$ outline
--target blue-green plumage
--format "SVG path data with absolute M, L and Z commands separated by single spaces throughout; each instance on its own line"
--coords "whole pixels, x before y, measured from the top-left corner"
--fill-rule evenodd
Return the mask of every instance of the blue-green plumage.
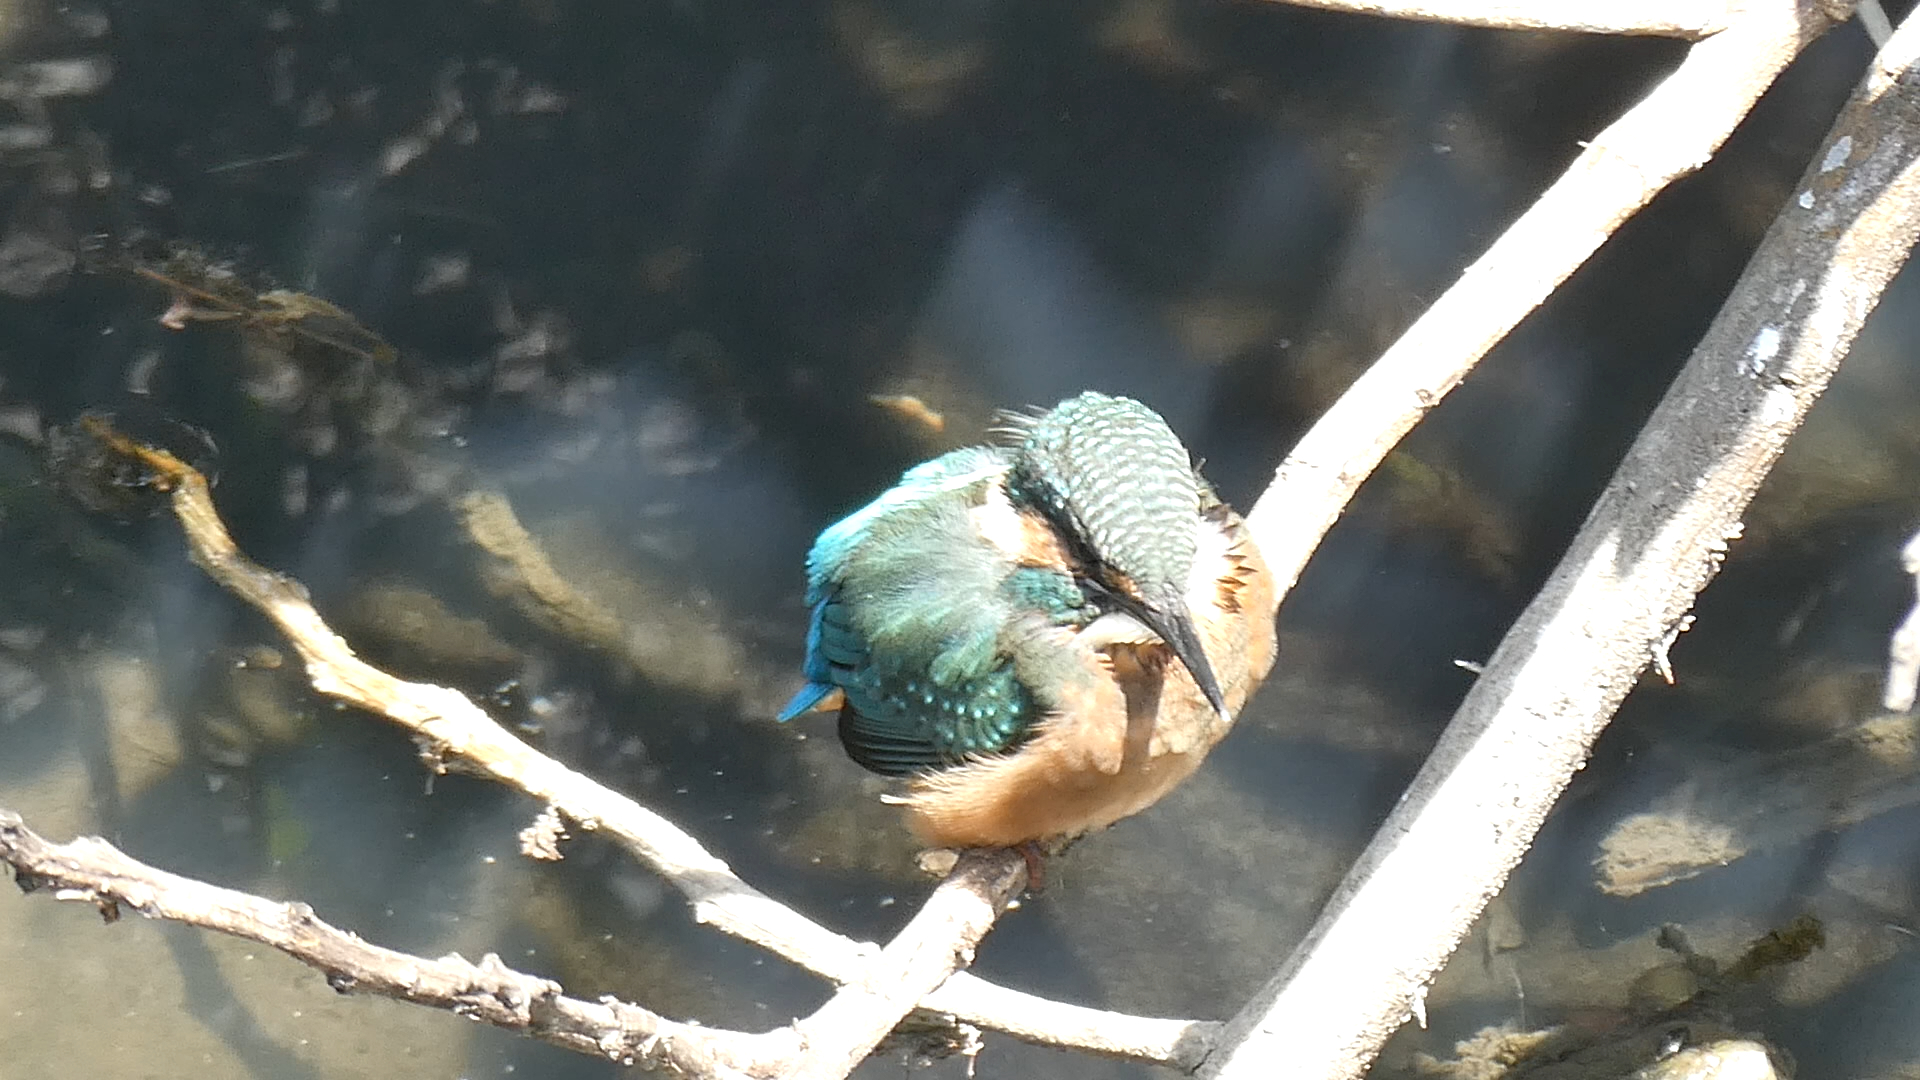
M 804 670 L 808 683 L 779 716 L 783 722 L 841 695 L 839 734 L 851 757 L 873 771 L 899 776 L 1017 750 L 1041 720 L 1090 676 L 1084 656 L 1065 645 L 1060 629 L 1079 629 L 1111 611 L 1132 614 L 1167 641 L 1205 689 L 1214 683 L 1204 652 L 1194 642 L 1183 595 L 1194 559 L 1203 487 L 1193 474 L 1185 449 L 1156 413 L 1131 400 L 1087 393 L 1017 426 L 1015 446 L 960 449 L 911 469 L 892 489 L 822 532 L 808 556 L 808 602 L 813 606 Z
M 781 715 L 783 721 L 808 710 L 837 689 L 845 694 L 839 734 L 852 757 L 874 771 L 898 775 L 1011 749 L 1026 737 L 1039 714 L 1034 694 L 1016 673 L 1015 654 L 1022 651 L 1020 624 L 1031 620 L 1072 621 L 1082 600 L 1071 577 L 1023 567 L 979 537 L 972 515 L 1007 472 L 1007 454 L 994 448 L 957 450 L 908 472 L 897 487 L 821 534 L 809 557 L 809 600 L 814 606 L 806 666 L 809 683 Z

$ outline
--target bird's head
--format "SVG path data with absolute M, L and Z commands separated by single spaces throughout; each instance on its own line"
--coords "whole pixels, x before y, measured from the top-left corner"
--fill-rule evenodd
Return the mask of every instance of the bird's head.
M 1197 555 L 1201 488 L 1185 447 L 1158 413 L 1133 399 L 1086 391 L 1035 417 L 1015 419 L 1008 430 L 1017 439 L 1006 484 L 1011 501 L 1039 512 L 1057 533 L 1077 564 L 1085 586 L 1156 634 L 1182 664 L 1219 716 L 1230 720 L 1225 700 L 1200 640 L 1187 601 L 1187 586 Z

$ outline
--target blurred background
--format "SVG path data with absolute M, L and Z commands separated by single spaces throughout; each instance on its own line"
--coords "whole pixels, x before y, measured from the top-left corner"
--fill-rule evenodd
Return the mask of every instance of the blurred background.
M 929 891 L 904 831 L 820 720 L 777 727 L 770 717 L 799 683 L 804 555 L 814 533 L 932 454 L 983 439 L 995 413 L 1095 388 L 1141 397 L 1170 419 L 1227 499 L 1246 509 L 1303 428 L 1612 120 L 1680 62 L 1683 43 L 1401 24 L 1243 0 L 661 0 L 0 1 L 0 802 L 55 839 L 96 832 L 162 868 L 289 900 L 381 944 L 428 954 L 498 952 L 512 965 L 704 1023 L 766 1029 L 817 1006 L 825 984 L 693 923 L 673 890 L 603 843 L 578 838 L 556 866 L 521 859 L 514 835 L 540 808 L 488 783 L 428 774 L 396 728 L 313 697 L 278 636 L 188 564 L 177 526 L 73 436 L 76 417 L 100 411 L 217 474 L 216 498 L 245 550 L 306 584 L 323 614 L 374 663 L 462 688 L 542 748 L 672 817 L 756 885 L 848 935 L 885 940 Z M 1284 958 L 1416 767 L 1501 634 L 1547 573 L 1796 181 L 1873 50 L 1856 23 L 1809 47 L 1709 167 L 1658 198 L 1493 354 L 1370 481 L 1281 609 L 1282 659 L 1223 750 L 1162 805 L 1074 846 L 980 949 L 976 970 L 1010 986 L 1131 1013 L 1226 1018 Z M 1516 875 L 1373 1075 L 1451 1077 L 1453 1044 L 1487 1025 L 1632 1032 L 1766 932 L 1814 915 L 1826 946 L 1739 986 L 1723 986 L 1680 1043 L 1719 1024 L 1764 1036 L 1812 1079 L 1920 1077 L 1920 731 L 1877 707 L 1887 637 L 1914 596 L 1897 551 L 1920 522 L 1920 277 L 1899 278 L 1767 487 L 1672 659 L 1679 681 L 1636 690 Z M 251 944 L 129 918 L 107 929 L 87 907 L 0 896 L 0 1074 L 154 1078 L 612 1077 L 620 1069 L 409 1006 L 330 993 L 319 975 Z M 1123 1078 L 1172 1074 L 987 1037 L 980 1077 Z M 563 603 L 530 594 L 504 550 L 544 556 L 571 587 Z M 918 1062 L 889 1054 L 858 1075 L 967 1076 L 967 1061 Z M 1654 940 L 1664 922 L 1683 926 L 1695 962 Z

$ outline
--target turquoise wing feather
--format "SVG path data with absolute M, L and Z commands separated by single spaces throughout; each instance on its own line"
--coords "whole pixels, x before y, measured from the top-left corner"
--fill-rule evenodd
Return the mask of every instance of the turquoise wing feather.
M 822 533 L 809 556 L 809 600 L 813 605 L 805 669 L 808 683 L 781 714 L 783 720 L 809 709 L 837 689 L 846 694 L 838 731 L 851 757 L 873 771 L 896 775 L 952 764 L 1019 745 L 1041 711 L 1017 675 L 1002 636 L 1024 605 L 1027 575 L 977 533 L 970 513 L 1004 475 L 1008 461 L 999 450 L 977 448 L 952 452 L 909 471 L 893 489 Z
M 968 489 L 1005 471 L 1006 463 L 997 451 L 976 448 L 955 451 L 917 466 L 905 473 L 897 484 L 865 506 L 823 530 L 811 548 L 807 560 L 808 585 L 807 602 L 812 608 L 803 671 L 808 681 L 775 719 L 785 723 L 812 709 L 841 686 L 834 669 L 858 668 L 866 662 L 866 645 L 854 635 L 838 595 L 850 562 L 880 520 L 925 500 L 963 495 Z

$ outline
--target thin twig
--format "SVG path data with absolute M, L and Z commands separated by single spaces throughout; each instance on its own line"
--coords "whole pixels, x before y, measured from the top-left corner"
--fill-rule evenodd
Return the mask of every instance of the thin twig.
M 218 583 L 271 620 L 299 653 L 315 691 L 389 718 L 414 733 L 430 769 L 461 768 L 509 785 L 548 805 L 550 811 L 523 836 L 530 854 L 550 858 L 560 818 L 579 829 L 602 831 L 680 890 L 691 902 L 695 920 L 754 943 L 840 985 L 867 984 L 882 954 L 875 946 L 839 936 L 748 885 L 687 833 L 639 803 L 540 753 L 508 732 L 463 694 L 447 687 L 401 680 L 360 660 L 316 612 L 299 582 L 254 564 L 239 550 L 220 518 L 202 474 L 162 450 L 137 444 L 96 418 L 86 420 L 88 432 L 116 451 L 141 461 L 170 493 L 172 509 L 184 528 L 192 559 Z M 962 972 L 931 981 L 939 987 L 918 1004 L 926 1010 L 1033 1041 L 1192 1069 L 1205 1056 L 1219 1023 L 1128 1016 L 1065 1004 L 1002 988 Z M 970 879 L 1004 883 L 1025 870 L 1019 855 L 1001 852 L 980 856 L 985 863 Z M 997 911 L 1007 897 L 995 894 L 986 903 Z
M 1224 1052 L 1201 1073 L 1226 1080 L 1271 1075 L 1273 1061 L 1287 1061 L 1289 1075 L 1325 1080 L 1358 1076 L 1385 1038 L 1420 1006 L 1425 986 L 1514 866 L 1608 719 L 1715 571 L 1757 486 L 1828 381 L 1890 277 L 1904 263 L 1920 228 L 1920 18 L 1910 15 L 1881 53 L 1697 349 L 1629 452 L 1560 566 L 1504 639 L 1415 781 L 1281 972 L 1229 1023 Z
M 1294 6 L 1394 18 L 1516 30 L 1554 30 L 1699 39 L 1717 32 L 1728 24 L 1730 5 L 1726 0 L 1276 0 Z
M 577 1051 L 618 1060 L 663 1065 L 697 1076 L 777 1076 L 799 1046 L 791 1029 L 760 1036 L 675 1022 L 633 1005 L 604 1001 L 595 1003 L 565 996 L 555 982 L 508 968 L 493 953 L 472 964 L 456 954 L 430 960 L 374 945 L 324 922 L 306 904 L 277 902 L 173 874 L 134 860 L 100 838 L 84 837 L 65 844 L 51 843 L 26 827 L 18 815 L 0 808 L 0 860 L 13 866 L 24 891 L 51 889 L 55 898 L 93 904 L 112 922 L 124 905 L 146 916 L 222 932 L 271 946 L 325 973 L 328 984 L 340 992 L 365 992 L 443 1009 Z
M 1692 47 L 1683 63 L 1642 101 L 1592 140 L 1562 175 L 1338 400 L 1297 445 L 1246 520 L 1278 582 L 1289 588 L 1362 482 L 1407 432 L 1470 372 L 1474 365 L 1597 249 L 1616 229 L 1670 183 L 1704 165 L 1798 50 L 1830 25 L 1825 17 L 1790 0 L 1753 0 L 1734 25 Z

